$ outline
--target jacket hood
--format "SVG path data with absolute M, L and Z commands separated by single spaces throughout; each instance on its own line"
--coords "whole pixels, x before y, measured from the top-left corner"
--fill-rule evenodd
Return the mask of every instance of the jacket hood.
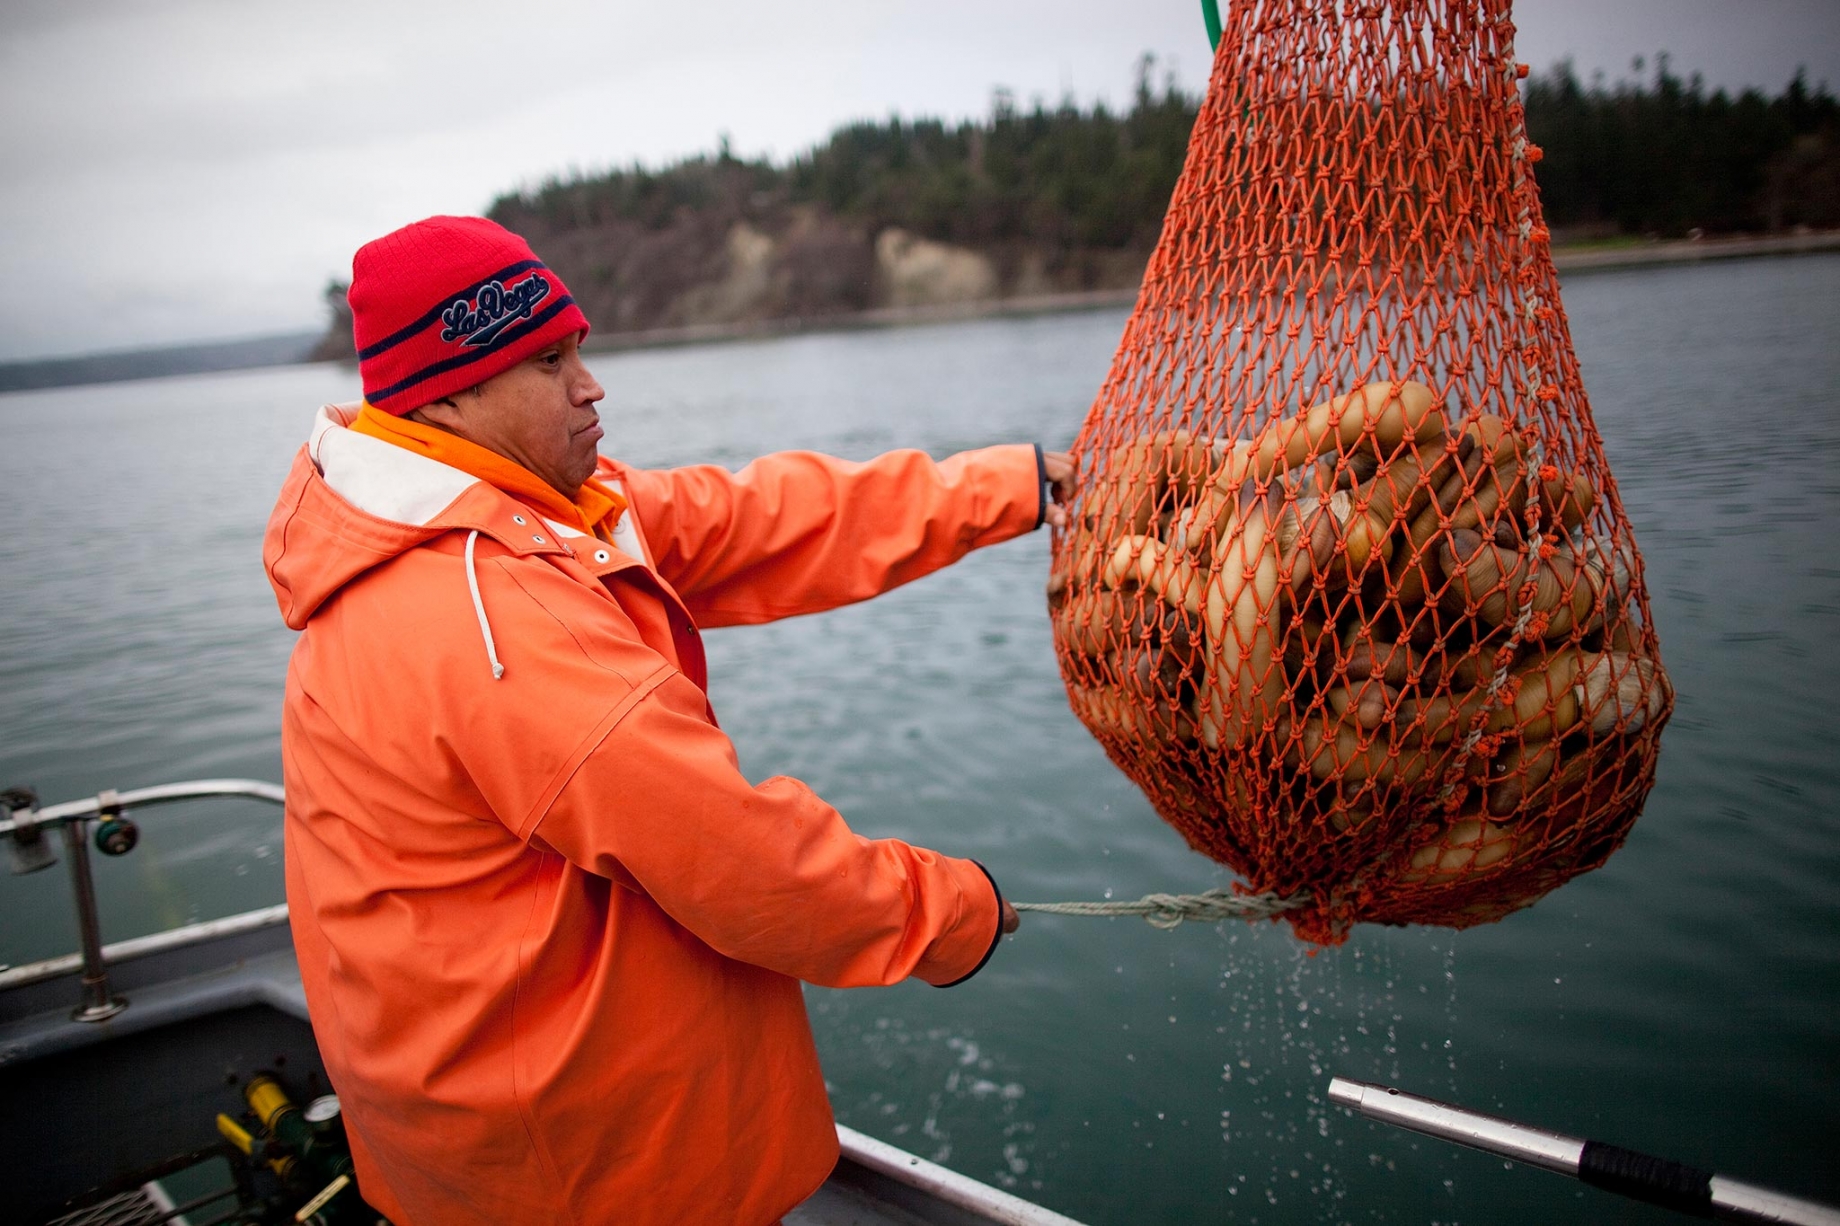
M 348 428 L 359 405 L 326 406 L 319 411 L 307 443 L 298 452 L 269 521 L 264 542 L 264 565 L 285 623 L 295 630 L 303 629 L 319 607 L 355 578 L 411 549 L 451 531 L 478 532 L 517 556 L 571 552 L 562 539 L 582 535 L 578 530 L 550 522 L 491 485 L 457 469 Z

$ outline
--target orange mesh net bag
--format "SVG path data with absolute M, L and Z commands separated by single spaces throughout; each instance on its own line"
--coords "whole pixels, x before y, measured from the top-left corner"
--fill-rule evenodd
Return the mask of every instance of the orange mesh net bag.
M 1672 708 L 1635 545 L 1586 400 L 1561 305 L 1526 142 L 1507 0 L 1251 1 L 1232 6 L 1168 216 L 1115 360 L 1075 444 L 1081 474 L 1070 526 L 1055 536 L 1049 595 L 1057 654 L 1075 713 L 1190 845 L 1236 870 L 1245 893 L 1279 896 L 1300 937 L 1337 944 L 1356 921 L 1466 925 L 1497 919 L 1605 860 L 1625 837 L 1653 782 L 1661 730 Z

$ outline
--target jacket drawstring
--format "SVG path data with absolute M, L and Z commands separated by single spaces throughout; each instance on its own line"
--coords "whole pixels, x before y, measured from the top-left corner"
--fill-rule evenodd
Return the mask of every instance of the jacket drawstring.
M 480 534 L 478 530 L 471 530 L 468 536 L 465 548 L 465 561 L 468 584 L 474 609 L 484 640 L 494 679 L 501 679 L 504 673 L 504 667 L 497 657 L 493 635 L 482 600 L 475 569 L 475 543 Z

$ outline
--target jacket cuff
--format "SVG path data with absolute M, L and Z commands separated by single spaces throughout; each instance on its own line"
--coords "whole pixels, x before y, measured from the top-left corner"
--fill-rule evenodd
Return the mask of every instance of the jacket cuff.
M 1050 500 L 1050 489 L 1043 447 L 1038 441 L 1034 446 L 1036 463 L 1039 495 L 1039 505 L 1035 528 L 1039 529 L 1046 520 L 1046 513 Z
M 989 945 L 979 962 L 968 972 L 959 978 L 946 983 L 932 985 L 941 988 L 949 988 L 963 983 L 976 975 L 987 964 L 1001 940 L 1003 935 L 1003 909 L 1004 899 L 1000 889 L 987 868 L 979 861 L 974 860 L 970 862 L 977 867 L 989 883 L 995 897 L 995 922 L 993 935 Z

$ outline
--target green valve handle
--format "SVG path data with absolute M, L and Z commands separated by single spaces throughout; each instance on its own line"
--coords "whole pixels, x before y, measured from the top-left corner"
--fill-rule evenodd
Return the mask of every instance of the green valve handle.
M 1211 48 L 1217 51 L 1222 33 L 1222 27 L 1217 0 L 1201 0 L 1201 7 Z

